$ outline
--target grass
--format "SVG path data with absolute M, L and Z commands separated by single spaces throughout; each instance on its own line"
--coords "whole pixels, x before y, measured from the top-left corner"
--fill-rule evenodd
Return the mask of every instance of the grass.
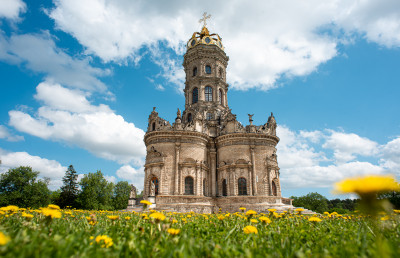
M 400 217 L 399 213 L 383 214 L 373 218 L 356 214 L 344 216 L 333 214 L 318 215 L 320 222 L 309 221 L 309 216 L 288 213 L 281 215 L 272 212 L 265 214 L 248 215 L 244 212 L 209 214 L 181 213 L 164 213 L 165 218 L 149 211 L 140 213 L 101 211 L 71 210 L 59 210 L 53 206 L 54 214 L 47 212 L 45 217 L 42 210 L 6 209 L 0 208 L 0 230 L 9 241 L 0 246 L 0 256 L 7 257 L 113 257 L 119 256 L 136 257 L 301 257 L 400 257 Z M 242 230 L 249 225 L 254 226 L 258 233 L 247 234 Z M 259 220 L 262 215 L 271 219 L 271 223 L 264 223 Z M 179 229 L 175 235 L 168 232 L 168 228 Z M 108 240 L 108 247 L 104 240 L 95 241 L 99 235 Z M 26 217 L 22 214 L 32 214 L 33 218 Z M 250 217 L 258 222 L 250 222 Z M 57 211 L 62 217 L 57 218 Z

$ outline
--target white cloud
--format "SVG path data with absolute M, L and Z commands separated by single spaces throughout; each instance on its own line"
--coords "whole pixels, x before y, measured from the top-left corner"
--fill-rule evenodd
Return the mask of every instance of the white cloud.
M 13 110 L 9 112 L 10 119 L 9 124 L 19 131 L 24 132 L 45 139 L 64 142 L 84 148 L 97 156 L 124 164 L 130 163 L 136 165 L 142 165 L 145 152 L 145 147 L 143 141 L 144 131 L 138 128 L 132 123 L 126 122 L 122 116 L 116 114 L 106 105 L 95 106 L 90 103 L 82 92 L 61 87 L 61 85 L 45 82 L 38 85 L 35 97 L 43 102 L 44 106 L 40 107 L 33 115 L 23 111 Z
M 383 167 L 387 168 L 390 171 L 395 174 L 396 174 L 400 175 L 400 137 L 397 137 L 397 138 L 389 142 L 384 146 L 382 148 L 382 158 L 380 161 Z
M 332 184 L 345 178 L 359 175 L 372 174 L 394 173 L 400 176 L 398 169 L 400 166 L 400 138 L 397 138 L 381 146 L 375 142 L 352 133 L 339 132 L 332 130 L 317 131 L 307 132 L 303 131 L 295 132 L 284 126 L 278 126 L 277 133 L 281 140 L 277 147 L 278 160 L 281 171 L 281 176 L 282 184 L 284 188 L 320 187 L 329 188 Z M 370 158 L 370 162 L 355 160 L 359 157 L 366 157 Z
M 69 87 L 92 91 L 99 91 L 104 93 L 111 94 L 106 92 L 107 88 L 105 84 L 97 77 L 108 75 L 110 71 L 93 67 L 90 63 L 90 57 L 82 58 L 72 57 L 56 46 L 54 41 L 46 31 L 40 34 L 31 34 L 13 35 L 8 38 L 0 32 L 0 60 L 14 64 L 20 64 L 24 65 L 29 69 L 36 72 L 45 74 L 45 80 L 53 82 L 60 83 Z
M 19 18 L 20 13 L 22 13 L 26 11 L 26 4 L 21 0 L 2 0 L 0 3 L 0 18 L 3 17 L 7 18 L 8 19 L 15 20 Z
M 12 135 L 8 129 L 8 128 L 2 125 L 0 125 L 0 139 L 4 139 L 11 142 L 22 141 L 24 140 L 24 137 L 19 135 Z
M 130 183 L 134 185 L 136 188 L 141 189 L 143 188 L 144 176 L 144 170 L 142 166 L 140 169 L 136 169 L 128 165 L 124 165 L 117 170 L 116 175 L 121 179 L 126 180 Z
M 352 160 L 356 158 L 355 154 L 366 156 L 370 156 L 378 154 L 378 145 L 377 143 L 366 138 L 361 137 L 353 133 L 348 134 L 340 132 L 330 131 L 331 135 L 327 137 L 326 142 L 321 147 L 334 150 L 334 156 L 337 162 L 341 163 L 346 162 Z
M 202 27 L 196 23 L 204 9 L 213 14 L 213 18 L 208 22 L 210 31 L 221 34 L 227 53 L 231 58 L 227 77 L 233 88 L 241 89 L 258 88 L 266 90 L 277 86 L 276 81 L 281 77 L 304 76 L 316 70 L 318 66 L 336 56 L 338 42 L 352 42 L 346 39 L 355 35 L 360 35 L 371 41 L 387 47 L 400 47 L 400 5 L 398 0 L 389 0 L 375 1 L 371 0 L 359 1 L 334 0 L 328 1 L 311 0 L 307 1 L 288 0 L 278 1 L 253 1 L 249 3 L 239 0 L 232 0 L 228 4 L 223 1 L 206 0 L 201 2 L 172 0 L 167 2 L 162 1 L 90 0 L 56 0 L 54 9 L 48 11 L 50 17 L 53 18 L 58 28 L 72 35 L 86 48 L 87 53 L 94 54 L 106 61 L 124 62 L 128 59 L 134 59 L 136 63 L 148 49 L 154 60 L 160 66 L 170 82 L 182 87 L 183 77 L 179 72 L 181 59 L 169 56 L 168 51 L 162 51 L 160 45 L 166 46 L 180 56 L 185 50 L 185 44 L 194 31 L 198 30 Z
M 7 169 L 23 166 L 27 166 L 32 167 L 33 170 L 40 172 L 39 176 L 43 178 L 44 177 L 50 178 L 49 188 L 52 190 L 58 189 L 62 184 L 61 178 L 65 175 L 65 171 L 67 170 L 67 167 L 62 166 L 58 161 L 45 159 L 38 156 L 33 156 L 26 152 L 7 152 L 0 149 L 0 161 L 1 159 L 0 173 L 3 173 L 9 170 Z

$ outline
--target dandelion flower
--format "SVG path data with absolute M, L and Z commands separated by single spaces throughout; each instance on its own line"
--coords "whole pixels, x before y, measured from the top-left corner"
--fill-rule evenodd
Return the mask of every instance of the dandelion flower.
M 0 232 L 0 245 L 4 245 L 8 243 L 10 241 L 10 237 L 6 236 L 4 233 Z
M 246 208 L 245 207 L 241 207 L 239 208 L 242 212 L 246 210 Z
M 108 248 L 112 246 L 113 244 L 113 242 L 112 238 L 111 238 L 106 235 L 100 235 L 95 238 L 95 242 L 101 246 L 103 248 Z
M 277 211 L 277 209 L 268 209 L 269 212 L 273 212 Z
M 256 227 L 250 225 L 245 227 L 244 226 L 243 230 L 245 234 L 250 234 L 255 233 L 253 234 L 258 234 L 258 231 Z
M 113 221 L 119 219 L 119 216 L 115 215 L 111 215 L 106 217 L 110 218 L 109 219 Z
M 170 234 L 173 235 L 178 235 L 179 234 L 181 230 L 180 229 L 176 229 L 170 228 L 166 231 Z
M 253 223 L 258 223 L 258 220 L 256 219 L 250 219 L 250 222 Z
M 58 205 L 50 204 L 49 204 L 47 208 L 58 210 L 60 210 L 60 207 Z
M 148 206 L 152 205 L 152 203 L 146 200 L 142 200 L 139 202 L 145 205 L 149 205 Z
M 61 218 L 62 215 L 60 211 L 53 209 L 47 208 L 43 208 L 41 211 L 41 212 L 43 215 L 52 219 L 55 218 Z
M 157 223 L 158 222 L 165 220 L 166 216 L 163 214 L 159 212 L 154 212 L 156 213 L 152 213 L 148 216 L 151 218 L 155 219 Z
M 316 217 L 311 217 L 307 220 L 313 222 L 321 222 L 322 220 L 320 218 Z
M 31 214 L 24 212 L 23 211 L 21 216 L 27 219 L 27 220 L 31 220 L 34 216 Z
M 391 176 L 368 175 L 368 176 L 348 178 L 335 184 L 335 192 L 347 194 L 348 193 L 355 193 L 359 195 L 372 194 L 391 191 L 400 191 L 400 185 L 396 182 L 395 177 Z
M 260 221 L 264 223 L 271 223 L 271 220 L 267 217 L 263 216 L 259 218 Z
M 257 212 L 253 210 L 250 210 L 246 212 L 247 217 L 248 216 L 255 215 L 257 214 Z

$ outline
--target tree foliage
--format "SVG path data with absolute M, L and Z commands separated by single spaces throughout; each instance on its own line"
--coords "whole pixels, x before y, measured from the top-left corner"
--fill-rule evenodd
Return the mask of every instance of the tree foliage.
M 378 196 L 379 199 L 388 199 L 391 203 L 395 209 L 400 209 L 400 192 L 392 191 L 394 192 L 383 193 Z
M 50 201 L 50 191 L 48 188 L 49 179 L 37 179 L 39 172 L 33 171 L 31 167 L 19 166 L 21 167 L 10 169 L 7 172 L 0 175 L 0 206 L 12 205 L 16 205 L 20 207 L 28 207 L 37 208 L 42 206 L 46 206 Z
M 117 183 L 114 188 L 114 195 L 113 202 L 114 208 L 118 210 L 125 209 L 127 208 L 131 187 L 127 181 L 121 181 Z
M 80 207 L 85 209 L 102 210 L 109 210 L 113 209 L 112 202 L 113 193 L 113 189 L 114 185 L 106 180 L 100 170 L 95 173 L 88 173 L 80 180 L 79 184 L 81 187 L 81 191 L 77 198 L 77 202 Z
M 314 192 L 313 192 L 304 196 L 296 197 L 292 196 L 293 202 L 292 201 L 293 206 L 298 207 L 303 207 L 310 210 L 320 213 L 322 213 L 328 210 L 328 202 L 327 198 L 318 193 Z
M 64 177 L 63 178 L 63 185 L 61 188 L 61 192 L 59 198 L 59 205 L 64 208 L 64 207 L 68 206 L 75 207 L 76 205 L 76 199 L 78 196 L 79 190 L 78 183 L 77 178 L 78 180 L 78 175 L 73 166 L 74 165 L 70 165 L 67 170 Z

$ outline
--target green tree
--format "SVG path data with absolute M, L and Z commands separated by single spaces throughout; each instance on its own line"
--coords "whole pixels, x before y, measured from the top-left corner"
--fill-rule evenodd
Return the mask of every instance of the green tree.
M 327 198 L 318 193 L 314 192 L 313 192 L 304 196 L 298 197 L 289 197 L 293 199 L 293 206 L 298 207 L 303 207 L 310 210 L 320 213 L 322 213 L 328 210 L 328 202 Z
M 67 170 L 64 177 L 63 178 L 63 186 L 61 187 L 61 191 L 60 195 L 59 204 L 63 208 L 67 206 L 75 207 L 76 198 L 77 198 L 79 191 L 77 179 L 78 179 L 78 175 L 73 166 L 74 165 L 70 165 Z
M 100 209 L 105 210 L 109 210 L 113 209 L 112 202 L 114 184 L 107 181 L 100 170 L 95 173 L 89 173 L 83 176 L 79 183 L 81 187 L 81 191 L 77 198 L 77 202 L 81 208 L 86 209 L 91 209 L 96 210 Z
M 392 191 L 394 192 L 391 192 L 379 194 L 378 198 L 381 199 L 388 199 L 391 203 L 392 204 L 394 209 L 400 209 L 400 192 Z
M 12 205 L 16 205 L 20 207 L 29 207 L 36 208 L 48 205 L 50 201 L 50 191 L 48 188 L 49 179 L 37 179 L 39 172 L 33 171 L 31 167 L 27 167 L 21 166 L 21 167 L 10 169 L 7 172 L 0 175 L 0 206 Z
M 114 195 L 113 200 L 114 208 L 118 210 L 125 209 L 127 208 L 131 187 L 127 181 L 121 181 L 117 183 L 114 188 Z

